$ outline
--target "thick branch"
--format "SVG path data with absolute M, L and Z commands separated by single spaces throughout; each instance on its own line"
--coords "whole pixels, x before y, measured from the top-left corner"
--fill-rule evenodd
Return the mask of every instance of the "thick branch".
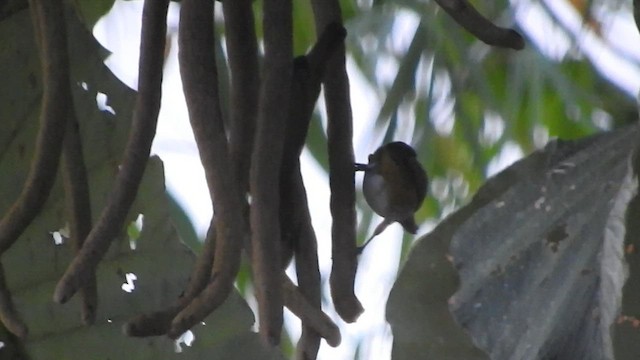
M 89 187 L 86 168 L 84 160 L 78 122 L 75 114 L 75 110 L 72 106 L 69 110 L 69 116 L 63 150 L 63 180 L 66 198 L 70 229 L 70 241 L 76 253 L 80 250 L 91 229 L 92 220 Z M 82 320 L 86 325 L 93 324 L 95 320 L 98 299 L 95 273 L 89 275 L 87 283 L 80 290 L 82 301 Z
M 264 39 L 265 54 L 264 59 L 264 80 L 262 85 L 256 139 L 251 162 L 250 186 L 252 195 L 251 212 L 252 244 L 252 261 L 260 321 L 260 334 L 267 343 L 274 345 L 279 343 L 283 319 L 282 308 L 283 301 L 280 283 L 281 270 L 280 259 L 279 192 L 279 174 L 282 155 L 286 121 L 288 116 L 290 89 L 292 70 L 292 5 L 290 0 L 265 0 L 263 9 Z
M 69 79 L 68 53 L 65 21 L 62 1 L 58 0 L 47 1 L 41 0 L 32 0 L 30 4 L 36 37 L 40 50 L 42 64 L 43 84 L 43 95 L 40 116 L 40 129 L 37 136 L 34 156 L 29 173 L 22 191 L 19 197 L 0 221 L 0 254 L 5 252 L 18 238 L 40 211 L 48 196 L 55 180 L 63 141 L 68 110 L 71 106 L 71 97 Z
M 117 237 L 123 226 L 128 212 L 135 198 L 149 157 L 151 144 L 154 137 L 160 105 L 162 76 L 166 33 L 166 17 L 169 0 L 145 0 L 142 17 L 141 49 L 140 53 L 138 95 L 134 111 L 132 128 L 125 151 L 124 159 L 119 171 L 114 187 L 106 205 L 97 223 L 90 233 L 83 246 L 57 285 L 54 295 L 54 301 L 64 303 L 82 286 L 88 282 L 113 239 Z
M 175 317 L 168 335 L 175 338 L 200 321 L 223 302 L 228 296 L 233 287 L 233 282 L 238 271 L 243 241 L 248 234 L 242 214 L 243 204 L 239 185 L 234 178 L 225 135 L 219 101 L 217 71 L 215 64 L 213 24 L 214 8 L 212 2 L 207 0 L 184 0 L 182 6 L 180 18 L 179 47 L 180 69 L 191 122 L 206 177 L 211 199 L 215 199 L 213 206 L 216 217 L 216 228 L 217 234 L 213 272 L 208 285 L 190 304 Z
M 330 171 L 330 187 L 331 191 L 330 206 L 333 220 L 332 227 L 332 255 L 333 263 L 330 281 L 332 297 L 337 312 L 347 322 L 354 322 L 364 310 L 353 291 L 357 266 L 355 223 L 355 189 L 353 165 L 354 157 L 352 141 L 353 131 L 348 78 L 345 65 L 345 50 L 342 44 L 329 62 L 323 81 L 328 118 L 328 144 Z M 313 0 L 312 4 L 315 17 L 315 22 L 317 33 L 331 23 L 341 23 L 341 12 L 338 0 Z
M 523 37 L 513 29 L 499 27 L 484 17 L 466 0 L 436 0 L 437 3 L 460 25 L 480 40 L 489 45 L 510 48 L 520 50 L 524 48 L 525 44 Z
M 259 69 L 257 44 L 251 0 L 223 1 L 223 7 L 226 31 L 226 42 L 231 75 L 230 98 L 230 130 L 230 152 L 235 175 L 243 194 L 249 189 L 249 169 L 256 125 L 259 90 Z

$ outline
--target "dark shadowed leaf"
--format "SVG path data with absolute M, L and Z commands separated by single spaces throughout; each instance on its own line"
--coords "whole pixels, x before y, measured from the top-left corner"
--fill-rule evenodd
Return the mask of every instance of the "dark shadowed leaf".
M 487 182 L 478 192 L 471 203 L 443 221 L 435 230 L 420 241 L 413 250 L 390 296 L 387 312 L 394 334 L 394 359 L 405 359 L 418 354 L 429 355 L 421 358 L 484 358 L 472 343 L 495 359 L 597 359 L 612 358 L 611 326 L 617 318 L 625 275 L 622 250 L 625 233 L 624 215 L 637 186 L 631 177 L 630 156 L 636 144 L 639 132 L 636 126 L 575 141 L 558 141 L 520 161 Z M 454 293 L 458 280 L 449 258 L 459 273 L 460 288 Z M 454 324 L 453 317 L 465 330 Z
M 515 358 L 522 359 L 561 358 L 602 359 L 612 357 L 610 326 L 617 312 L 625 275 L 622 257 L 624 233 L 624 215 L 635 186 L 630 180 L 629 160 L 638 134 L 637 126 L 577 141 L 561 141 L 550 143 L 544 151 L 536 153 L 517 164 L 510 170 L 489 181 L 485 188 L 493 188 L 478 194 L 491 199 L 457 230 L 451 241 L 451 253 L 461 278 L 461 287 L 451 300 L 451 308 L 456 318 L 472 335 L 476 344 L 497 359 Z
M 616 360 L 631 360 L 640 358 L 640 220 L 640 196 L 635 196 L 629 204 L 626 216 L 626 229 L 624 255 L 628 265 L 629 276 L 623 288 L 623 296 L 620 314 L 616 322 L 613 330 L 614 338 L 613 342 Z M 636 179 L 637 181 L 640 170 L 640 147 L 637 147 L 633 162 Z

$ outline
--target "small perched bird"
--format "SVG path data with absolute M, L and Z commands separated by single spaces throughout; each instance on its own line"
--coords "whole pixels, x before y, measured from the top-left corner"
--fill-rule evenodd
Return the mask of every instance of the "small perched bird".
M 402 142 L 393 142 L 382 146 L 368 157 L 368 164 L 355 163 L 355 171 L 364 171 L 363 190 L 364 196 L 371 209 L 385 219 L 376 228 L 373 234 L 363 245 L 358 248 L 358 253 L 362 252 L 366 245 L 389 225 L 394 222 L 399 222 L 408 233 L 416 234 L 418 226 L 415 222 L 414 215 L 421 205 L 426 195 L 428 180 L 426 172 L 417 160 L 417 154 L 412 147 Z

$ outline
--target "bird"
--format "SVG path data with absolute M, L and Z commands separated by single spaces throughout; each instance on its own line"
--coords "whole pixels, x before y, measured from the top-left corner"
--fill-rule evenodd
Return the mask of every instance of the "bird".
M 381 146 L 368 157 L 368 164 L 355 163 L 355 171 L 364 171 L 363 192 L 366 201 L 375 213 L 385 219 L 377 226 L 372 235 L 362 246 L 358 247 L 358 254 L 360 254 L 373 238 L 385 230 L 387 226 L 395 222 L 399 222 L 408 233 L 415 234 L 418 228 L 414 218 L 415 212 L 420 208 L 427 194 L 428 180 L 427 173 L 417 159 L 417 154 L 411 146 L 403 142 L 392 142 Z

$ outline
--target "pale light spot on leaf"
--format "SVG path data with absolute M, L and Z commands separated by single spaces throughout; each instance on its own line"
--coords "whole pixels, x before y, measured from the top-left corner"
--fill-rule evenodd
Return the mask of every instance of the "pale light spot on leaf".
M 135 288 L 135 286 L 134 281 L 137 280 L 137 276 L 135 274 L 131 273 L 127 273 L 125 276 L 126 282 L 122 284 L 121 289 L 122 287 L 122 290 L 128 293 L 132 293 Z
M 129 239 L 130 250 L 136 250 L 137 246 L 137 242 L 141 235 L 144 225 L 144 215 L 139 213 L 135 220 L 131 222 L 127 228 L 127 232 Z
M 59 231 L 53 231 L 55 232 L 50 232 L 54 241 L 54 244 L 59 245 L 63 244 L 64 240 L 62 236 Z
M 65 239 L 68 239 L 70 236 L 70 232 L 68 228 L 68 224 L 65 224 L 65 227 L 59 229 L 48 233 L 52 234 L 51 235 L 53 239 L 55 245 L 60 245 L 64 243 Z
M 106 103 L 108 102 L 108 98 L 106 94 L 99 92 L 96 95 L 96 100 L 97 106 L 99 110 L 108 112 L 114 115 L 116 114 L 115 110 L 110 106 Z
M 183 343 L 187 346 L 190 347 L 195 339 L 195 336 L 192 331 L 188 330 L 175 340 L 175 351 L 176 353 L 180 353 L 182 352 L 182 348 L 181 344 Z

